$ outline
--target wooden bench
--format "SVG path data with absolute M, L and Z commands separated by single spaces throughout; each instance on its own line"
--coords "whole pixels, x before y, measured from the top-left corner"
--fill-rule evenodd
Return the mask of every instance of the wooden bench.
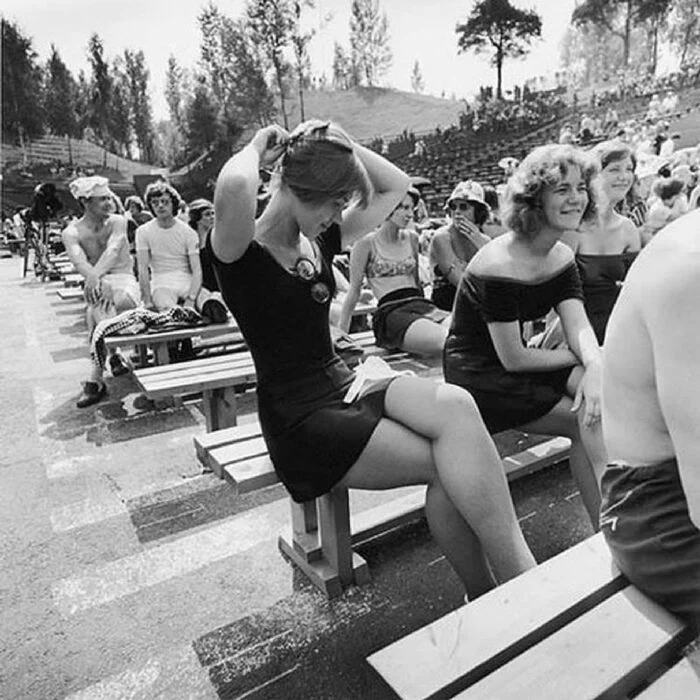
M 230 319 L 227 323 L 196 326 L 173 330 L 151 333 L 147 332 L 133 335 L 113 335 L 105 338 L 105 345 L 108 350 L 123 346 L 134 346 L 139 354 L 139 362 L 142 367 L 146 365 L 147 352 L 149 348 L 153 351 L 154 362 L 156 366 L 166 365 L 171 361 L 167 346 L 186 339 L 203 338 L 211 338 L 219 336 L 230 336 L 231 342 L 243 342 L 236 322 Z
M 82 287 L 84 282 L 84 276 L 78 273 L 71 273 L 69 274 L 62 275 L 63 282 L 65 287 Z
M 422 517 L 424 505 L 424 488 L 414 489 L 411 494 L 351 518 L 348 489 L 337 488 L 320 498 L 301 504 L 289 500 L 291 507 L 291 528 L 278 539 L 279 548 L 329 597 L 339 596 L 345 586 L 369 581 L 369 571 L 365 560 L 353 550 L 353 546 Z M 258 422 L 196 436 L 194 440 L 196 453 L 202 464 L 230 483 L 238 494 L 248 493 L 280 482 L 273 468 Z M 518 444 L 514 431 L 505 431 L 494 436 L 508 479 L 512 480 L 525 474 L 568 459 L 570 442 L 567 438 L 542 438 L 542 442 L 514 452 L 512 446 Z
M 84 300 L 84 293 L 82 288 L 76 287 L 64 287 L 56 290 L 57 295 L 64 300 Z
M 257 378 L 251 354 L 247 350 L 242 352 L 192 360 L 176 364 L 139 369 L 134 372 L 135 381 L 148 398 L 155 400 L 201 393 L 208 432 L 235 426 L 237 419 L 237 407 L 236 392 L 239 388 L 253 385 Z M 352 338 L 369 354 L 377 354 L 393 361 L 398 361 L 407 357 L 406 353 L 382 350 L 375 346 L 373 332 L 353 333 Z M 108 346 L 128 343 L 128 336 L 113 336 Z M 415 366 L 421 369 L 429 368 L 416 359 Z
M 694 634 L 683 623 L 650 600 L 628 582 L 615 565 L 601 533 L 597 534 L 503 585 L 369 656 L 368 661 L 402 700 L 416 700 L 446 698 L 503 700 L 623 698 L 648 686 L 639 697 L 685 700 L 700 697 L 700 682 L 688 659 L 657 678 L 679 659 Z M 670 695 L 658 694 L 672 688 Z

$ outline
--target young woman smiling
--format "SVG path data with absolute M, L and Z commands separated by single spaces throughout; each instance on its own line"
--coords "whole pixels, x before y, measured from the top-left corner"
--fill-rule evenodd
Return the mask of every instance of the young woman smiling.
M 506 193 L 504 222 L 510 230 L 481 248 L 468 265 L 458 288 L 450 331 L 444 352 L 445 380 L 467 388 L 476 401 L 486 424 L 491 432 L 517 427 L 530 432 L 568 436 L 572 442 L 570 465 L 593 526 L 597 529 L 599 502 L 598 481 L 606 462 L 600 427 L 600 349 L 584 309 L 580 279 L 571 249 L 559 240 L 564 233 L 597 217 L 597 196 L 591 184 L 599 169 L 585 153 L 566 144 L 536 148 L 521 164 L 510 179 Z M 545 316 L 553 308 L 560 317 L 569 348 L 545 349 L 526 347 L 522 335 L 523 324 Z

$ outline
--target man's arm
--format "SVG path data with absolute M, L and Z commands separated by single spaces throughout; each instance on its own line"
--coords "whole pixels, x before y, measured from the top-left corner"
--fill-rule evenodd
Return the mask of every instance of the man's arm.
M 642 313 L 652 343 L 656 384 L 660 407 L 674 447 L 682 483 L 687 498 L 691 520 L 700 528 L 700 374 L 697 369 L 700 356 L 700 268 L 696 253 L 680 257 L 673 266 L 665 266 L 652 294 L 645 297 Z
M 136 244 L 137 265 L 142 302 L 147 309 L 153 306 L 151 293 L 150 276 L 150 250 L 143 229 L 143 225 L 136 230 L 135 238 Z
M 192 280 L 186 300 L 185 306 L 189 306 L 193 307 L 202 285 L 202 272 L 201 263 L 198 252 L 189 254 L 189 262 L 192 275 Z
M 98 278 L 109 272 L 117 260 L 120 250 L 124 245 L 128 251 L 127 228 L 126 220 L 123 216 L 115 215 L 111 215 L 107 223 L 111 229 L 105 250 L 95 264 L 93 269 Z
M 73 225 L 69 225 L 62 233 L 62 238 L 67 255 L 69 259 L 77 270 L 85 279 L 84 288 L 84 292 L 86 300 L 91 305 L 97 303 L 100 297 L 100 280 L 94 266 L 90 263 L 84 250 L 80 242 L 78 229 Z

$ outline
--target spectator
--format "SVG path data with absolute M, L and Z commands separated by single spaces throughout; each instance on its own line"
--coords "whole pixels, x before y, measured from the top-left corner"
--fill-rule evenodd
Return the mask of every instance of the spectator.
M 123 216 L 112 213 L 114 202 L 108 179 L 98 176 L 79 178 L 70 183 L 70 191 L 83 210 L 82 217 L 66 226 L 61 235 L 67 255 L 77 270 L 85 278 L 84 291 L 87 304 L 86 317 L 90 337 L 97 323 L 124 311 L 137 307 L 140 302 L 139 285 L 133 274 L 133 264 L 129 253 L 126 232 L 126 221 Z M 87 407 L 101 400 L 106 395 L 106 386 L 103 380 L 101 368 L 95 365 L 88 380 L 84 382 L 83 391 L 76 404 L 80 408 Z M 109 363 L 113 375 L 118 376 L 129 371 L 128 365 L 117 351 L 110 354 Z
M 509 183 L 505 206 L 508 232 L 485 245 L 469 263 L 457 291 L 452 323 L 443 358 L 446 381 L 467 388 L 475 400 L 490 432 L 516 427 L 537 433 L 565 435 L 572 440 L 571 467 L 593 526 L 597 529 L 599 506 L 598 480 L 606 461 L 600 426 L 600 349 L 585 312 L 580 280 L 572 251 L 559 240 L 565 232 L 577 229 L 581 222 L 594 221 L 599 206 L 593 182 L 599 170 L 588 155 L 570 146 L 553 145 L 537 148 L 523 161 Z M 561 320 L 568 347 L 552 349 L 525 347 L 521 325 L 541 318 L 553 308 Z
M 446 206 L 449 212 L 448 224 L 436 231 L 431 242 L 429 254 L 430 266 L 433 273 L 432 300 L 440 309 L 452 311 L 457 286 L 467 264 L 481 247 L 491 240 L 480 230 L 489 218 L 489 208 L 485 201 L 482 187 L 475 181 L 468 180 L 458 183 L 448 198 Z
M 675 206 L 677 202 L 683 195 L 684 184 L 682 180 L 670 178 L 658 179 L 653 188 L 656 198 L 650 208 L 647 221 L 642 232 L 642 242 L 646 245 L 657 232 L 684 213 L 683 209 Z

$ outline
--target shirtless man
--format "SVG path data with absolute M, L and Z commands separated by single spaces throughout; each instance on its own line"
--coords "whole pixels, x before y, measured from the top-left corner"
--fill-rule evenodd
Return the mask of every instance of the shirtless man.
M 78 272 L 85 278 L 84 291 L 87 307 L 87 323 L 90 336 L 99 321 L 138 306 L 140 302 L 139 285 L 133 273 L 133 266 L 126 235 L 126 219 L 122 216 L 112 214 L 112 193 L 107 179 L 99 176 L 79 177 L 69 184 L 71 192 L 83 209 L 82 217 L 68 225 L 61 235 L 68 256 Z M 107 392 L 100 368 L 94 367 L 89 378 L 84 384 L 83 393 L 76 403 L 79 408 L 87 407 L 101 400 Z M 110 356 L 110 366 L 113 374 L 117 376 L 128 371 L 128 367 L 117 352 Z
M 610 462 L 602 478 L 603 501 L 600 526 L 620 568 L 634 584 L 671 611 L 700 625 L 700 372 L 700 211 L 694 211 L 667 226 L 644 248 L 630 270 L 608 324 L 603 361 L 603 431 Z

